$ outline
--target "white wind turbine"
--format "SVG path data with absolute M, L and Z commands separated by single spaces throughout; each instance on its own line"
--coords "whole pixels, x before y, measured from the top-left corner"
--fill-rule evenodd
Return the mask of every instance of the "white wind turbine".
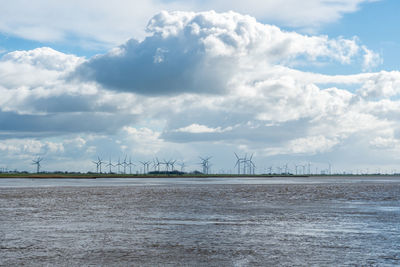
M 39 163 L 44 159 L 39 157 L 35 160 L 32 160 L 33 163 L 32 164 L 37 166 L 37 173 L 41 172 L 40 171 L 41 164 Z
M 153 158 L 153 165 L 154 171 L 160 172 L 160 167 L 161 163 L 158 159 L 157 156 L 154 160 Z
M 129 160 L 129 164 L 128 162 L 130 173 L 131 175 L 132 173 L 132 166 L 136 166 L 133 162 L 132 164 L 131 158 L 130 156 Z
M 114 167 L 114 166 L 111 161 L 111 156 L 109 159 L 109 163 L 107 163 L 106 167 L 109 167 L 109 172 L 111 175 L 112 171 L 112 167 Z
M 149 172 L 149 166 L 151 162 L 149 161 L 140 161 L 140 162 L 143 166 L 143 174 L 145 174 Z
M 170 162 L 169 162 L 172 168 L 171 172 L 172 171 L 176 170 L 175 169 L 174 164 L 175 166 L 176 160 L 172 161 L 171 159 Z
M 103 162 L 101 158 L 98 156 L 98 160 L 100 173 L 102 173 L 102 164 L 106 162 Z
M 166 167 L 166 172 L 169 172 L 170 161 L 166 161 L 165 158 L 162 164 L 164 164 Z
M 238 174 L 240 174 L 241 170 L 241 163 L 242 165 L 243 174 L 246 174 L 246 167 L 249 163 L 248 162 L 249 160 L 247 158 L 247 154 L 245 154 L 245 157 L 241 158 L 235 153 L 234 153 L 237 159 L 235 166 L 236 167 L 237 165 L 238 169 Z
M 127 160 L 127 156 L 126 154 L 124 161 L 123 160 L 122 165 L 124 170 L 124 174 L 126 174 L 126 169 L 128 165 Z
M 183 163 L 177 163 L 181 168 L 181 172 L 184 172 L 184 170 L 186 166 L 185 162 L 181 162 Z
M 102 164 L 104 163 L 100 158 L 98 155 L 98 160 L 96 161 L 92 161 L 95 165 L 96 163 L 96 173 L 99 173 L 99 170 L 101 174 L 102 170 Z
M 118 168 L 118 174 L 122 173 L 120 171 L 121 164 L 122 165 L 120 161 L 120 156 L 118 159 L 118 163 L 116 165 Z
M 249 174 L 253 174 L 254 176 L 255 172 L 255 169 L 256 167 L 253 161 L 252 160 L 254 154 L 252 154 L 248 161 L 249 169 Z
M 203 169 L 203 174 L 209 174 L 210 167 L 211 165 L 209 161 L 212 157 L 208 157 L 206 158 L 198 157 L 200 158 L 202 162 L 199 164 L 202 165 Z

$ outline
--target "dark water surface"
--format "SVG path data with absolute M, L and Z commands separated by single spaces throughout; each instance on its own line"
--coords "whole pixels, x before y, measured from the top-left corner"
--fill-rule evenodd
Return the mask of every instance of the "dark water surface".
M 349 178 L 236 179 L 130 179 L 60 180 L 0 179 L 0 265 L 11 266 L 21 265 L 34 266 L 79 266 L 83 265 L 110 266 L 144 265 L 195 266 L 387 266 L 400 265 L 400 179 L 395 177 Z

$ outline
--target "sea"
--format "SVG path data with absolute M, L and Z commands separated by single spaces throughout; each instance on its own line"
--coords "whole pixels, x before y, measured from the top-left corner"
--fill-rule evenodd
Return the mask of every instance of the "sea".
M 381 176 L 353 177 L 286 177 L 264 178 L 245 177 L 225 178 L 117 178 L 92 179 L 0 179 L 0 266 L 400 266 L 400 177 Z

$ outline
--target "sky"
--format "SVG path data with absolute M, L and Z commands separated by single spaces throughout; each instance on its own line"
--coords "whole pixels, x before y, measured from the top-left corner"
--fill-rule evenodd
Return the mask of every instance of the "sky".
M 253 155 L 257 173 L 276 172 L 286 165 L 293 173 L 297 165 L 310 165 L 313 172 L 327 171 L 330 163 L 333 172 L 400 172 L 400 63 L 399 0 L 290 0 L 206 1 L 156 0 L 76 1 L 25 0 L 1 1 L 0 13 L 0 169 L 35 171 L 32 160 L 41 156 L 43 171 L 95 171 L 97 166 L 91 162 L 99 157 L 106 161 L 130 158 L 138 165 L 133 170 L 141 172 L 141 161 L 159 159 L 184 161 L 188 170 L 201 170 L 199 157 L 211 157 L 211 172 L 235 172 L 235 153 L 242 157 Z

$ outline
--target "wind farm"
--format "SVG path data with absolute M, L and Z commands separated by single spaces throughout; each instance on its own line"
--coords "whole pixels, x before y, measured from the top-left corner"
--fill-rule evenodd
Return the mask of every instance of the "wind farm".
M 0 178 L 127 178 L 134 177 L 138 178 L 155 177 L 163 178 L 174 177 L 226 177 L 224 178 L 235 177 L 311 177 L 320 176 L 324 177 L 335 176 L 400 176 L 396 169 L 386 170 L 379 168 L 373 170 L 368 168 L 348 171 L 337 169 L 334 170 L 331 162 L 315 165 L 310 162 L 287 162 L 276 164 L 262 163 L 258 161 L 258 165 L 264 166 L 258 168 L 255 162 L 254 153 L 247 153 L 241 154 L 234 152 L 232 156 L 232 167 L 228 169 L 220 168 L 214 164 L 212 156 L 199 156 L 199 162 L 192 162 L 182 159 L 159 159 L 158 155 L 150 159 L 143 159 L 133 160 L 131 156 L 126 155 L 120 156 L 114 160 L 109 156 L 107 161 L 103 161 L 102 157 L 98 156 L 94 159 L 90 161 L 92 165 L 86 172 L 76 171 L 46 170 L 46 158 L 42 156 L 38 156 L 31 161 L 32 168 L 28 171 L 21 171 L 4 167 L 0 167 Z

